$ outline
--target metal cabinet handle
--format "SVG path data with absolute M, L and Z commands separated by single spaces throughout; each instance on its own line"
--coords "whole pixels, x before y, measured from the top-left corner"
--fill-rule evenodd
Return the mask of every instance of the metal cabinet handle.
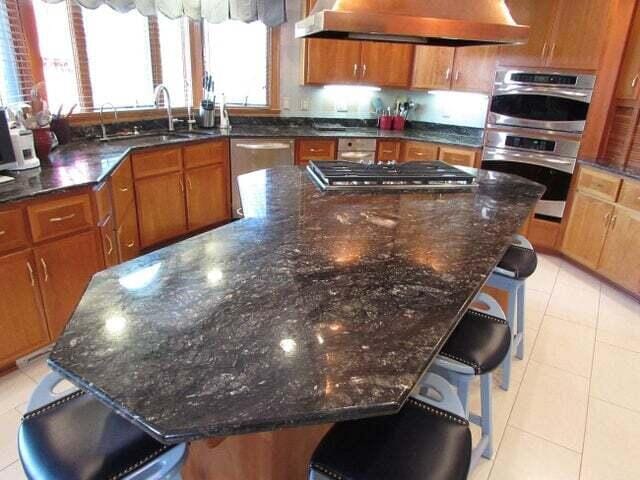
M 43 268 L 44 274 L 44 281 L 47 282 L 48 282 L 49 277 L 47 264 L 46 263 L 44 259 L 45 258 L 40 257 L 40 261 Z
M 617 215 L 615 215 L 612 217 L 611 224 L 611 230 L 612 232 L 615 228 L 617 217 Z
M 445 80 L 449 80 L 451 76 L 451 68 L 447 68 L 445 74 Z
M 0 232 L 0 236 L 2 236 L 6 234 L 6 231 L 5 230 L 1 230 Z
M 48 220 L 52 223 L 56 223 L 64 221 L 69 220 L 75 217 L 77 215 L 74 213 L 68 215 L 60 217 L 53 217 Z
M 236 212 L 239 216 L 244 217 L 243 208 L 241 207 L 237 209 Z
M 358 64 L 354 63 L 353 68 L 353 76 L 357 78 L 358 68 Z
M 128 187 L 119 187 L 119 190 L 122 192 L 127 192 L 129 190 Z
M 611 216 L 611 213 L 607 213 L 604 215 L 605 227 L 608 227 Z
M 553 59 L 555 53 L 556 47 L 556 43 L 554 42 L 551 47 L 549 54 L 549 59 Z
M 190 178 L 186 177 L 188 178 L 186 180 L 188 189 L 190 190 L 194 189 L 192 187 L 192 183 L 190 179 Z
M 367 69 L 367 65 L 365 64 L 362 65 L 363 70 L 362 77 L 364 78 L 366 75 Z
M 633 79 L 631 83 L 631 88 L 635 88 L 638 82 L 640 75 L 640 74 L 637 74 Z
M 130 242 L 126 244 L 127 248 L 132 248 L 135 244 L 135 242 L 134 241 L 130 241 Z
M 382 150 L 382 153 L 387 154 L 391 154 L 395 152 L 392 150 Z
M 27 267 L 29 272 L 31 287 L 35 286 L 35 280 L 33 268 L 30 262 L 31 261 L 27 261 Z
M 544 45 L 543 46 L 541 54 L 541 58 L 544 60 L 546 56 L 548 46 L 548 42 L 545 41 Z
M 180 188 L 181 192 L 185 192 L 184 185 L 182 178 L 180 178 L 179 181 Z
M 113 251 L 113 244 L 109 235 L 105 235 L 105 237 L 104 237 L 108 245 L 108 250 L 106 253 L 106 255 L 110 255 Z
M 308 150 L 312 153 L 320 153 L 324 150 L 320 149 L 311 148 Z

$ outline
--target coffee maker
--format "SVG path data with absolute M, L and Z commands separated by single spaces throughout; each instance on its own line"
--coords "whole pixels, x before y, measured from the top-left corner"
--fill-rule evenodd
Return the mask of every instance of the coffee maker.
M 31 131 L 23 127 L 9 128 L 9 125 L 6 113 L 6 109 L 0 107 L 0 170 L 23 170 L 40 167 L 40 160 L 36 157 L 33 135 Z

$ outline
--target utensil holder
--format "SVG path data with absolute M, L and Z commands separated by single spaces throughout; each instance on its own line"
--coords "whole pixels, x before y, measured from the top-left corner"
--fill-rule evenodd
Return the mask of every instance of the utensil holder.
M 383 115 L 380 117 L 380 121 L 379 123 L 380 129 L 385 130 L 391 130 L 393 127 L 393 116 L 389 115 Z
M 213 128 L 216 126 L 215 109 L 215 96 L 213 100 L 203 100 L 201 103 L 198 116 L 198 126 L 202 128 Z
M 406 121 L 405 117 L 401 115 L 396 115 L 392 117 L 393 119 L 393 130 L 404 130 Z

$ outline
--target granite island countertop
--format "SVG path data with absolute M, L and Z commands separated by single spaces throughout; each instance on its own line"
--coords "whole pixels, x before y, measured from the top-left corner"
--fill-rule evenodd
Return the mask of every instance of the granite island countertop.
M 271 430 L 289 426 L 324 423 L 396 413 L 452 331 L 542 194 L 543 187 L 519 177 L 478 170 L 479 187 L 465 191 L 429 193 L 422 191 L 320 192 L 302 168 L 286 167 L 255 172 L 239 177 L 245 218 L 96 274 L 49 358 L 50 366 L 162 442 L 174 443 L 206 437 Z
M 50 162 L 40 168 L 21 172 L 10 172 L 17 180 L 0 186 L 0 203 L 19 201 L 40 195 L 67 191 L 100 183 L 110 174 L 131 151 L 151 147 L 175 145 L 218 138 L 263 138 L 286 137 L 290 138 L 309 137 L 340 138 L 383 138 L 412 140 L 430 142 L 477 148 L 482 146 L 482 129 L 462 129 L 453 127 L 409 129 L 402 131 L 385 131 L 374 128 L 352 128 L 342 131 L 317 130 L 309 126 L 273 125 L 242 125 L 233 128 L 226 134 L 217 129 L 211 130 L 199 130 L 192 133 L 186 132 L 177 132 L 182 136 L 167 139 L 159 143 L 157 139 L 145 137 L 102 143 L 96 140 L 84 140 L 62 146 L 54 150 L 50 156 Z

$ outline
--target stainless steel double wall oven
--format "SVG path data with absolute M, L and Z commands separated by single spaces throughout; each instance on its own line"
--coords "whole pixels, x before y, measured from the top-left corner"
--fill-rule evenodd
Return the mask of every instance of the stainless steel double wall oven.
M 487 120 L 482 167 L 486 169 L 516 174 L 545 185 L 548 189 L 536 209 L 536 215 L 558 221 L 562 218 L 586 120 L 595 82 L 595 76 L 591 74 L 526 70 L 522 69 L 501 69 L 497 72 Z

